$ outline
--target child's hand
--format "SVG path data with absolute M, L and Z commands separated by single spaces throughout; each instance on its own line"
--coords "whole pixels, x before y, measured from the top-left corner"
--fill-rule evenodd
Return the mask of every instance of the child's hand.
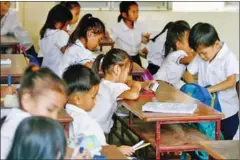
M 123 145 L 117 148 L 125 155 L 130 156 L 135 152 L 133 148 L 129 146 L 125 146 Z
M 132 87 L 136 88 L 140 91 L 142 87 L 140 82 L 136 81 L 134 81 L 132 85 Z

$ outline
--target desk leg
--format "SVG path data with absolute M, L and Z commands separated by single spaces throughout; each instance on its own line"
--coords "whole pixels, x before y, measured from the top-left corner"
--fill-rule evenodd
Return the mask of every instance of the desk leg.
M 100 51 L 104 50 L 103 49 L 103 46 L 100 46 Z
M 66 131 L 68 138 L 69 136 L 69 123 L 62 123 L 64 127 L 64 130 Z
M 216 121 L 216 129 L 215 133 L 216 135 L 215 134 L 216 140 L 220 140 L 220 129 L 221 123 L 221 119 L 220 119 Z
M 160 160 L 160 152 L 161 154 L 160 149 L 160 134 L 161 124 L 158 120 L 156 123 L 156 124 L 155 139 L 156 137 L 156 160 Z

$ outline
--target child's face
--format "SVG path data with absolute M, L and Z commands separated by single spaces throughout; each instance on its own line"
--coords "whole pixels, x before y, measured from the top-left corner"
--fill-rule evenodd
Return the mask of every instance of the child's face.
M 103 39 L 104 35 L 103 33 L 99 34 L 96 34 L 91 31 L 90 30 L 87 34 L 87 47 L 86 45 L 87 49 L 89 49 L 91 51 L 97 50 L 95 49 L 99 46 L 99 42 Z
M 217 40 L 214 45 L 207 47 L 203 45 L 200 45 L 197 49 L 196 51 L 199 56 L 205 61 L 211 61 L 218 52 L 219 50 L 220 44 Z
M 31 115 L 38 116 L 42 116 L 49 117 L 57 120 L 58 114 L 64 107 L 67 101 L 67 98 L 65 94 L 59 92 L 48 90 L 40 94 L 35 97 L 32 97 L 29 93 L 25 93 L 22 97 L 21 102 L 24 110 L 25 110 L 31 114 Z
M 189 35 L 189 31 L 185 31 L 184 34 L 184 35 L 181 40 L 176 42 L 177 43 L 176 46 L 177 51 L 178 50 L 182 50 L 186 52 L 187 54 L 192 52 L 192 51 L 189 45 L 189 39 L 188 41 Z
M 128 11 L 128 15 L 125 16 L 127 17 L 123 16 L 128 20 L 133 22 L 137 21 L 138 17 L 138 11 L 139 13 L 138 6 L 136 5 L 131 5 Z
M 1 7 L 0 8 L 0 14 L 1 16 L 5 16 L 7 13 L 10 7 L 10 2 L 0 2 Z
M 73 16 L 72 21 L 71 19 L 70 24 L 72 24 L 72 25 L 78 22 L 80 14 L 80 7 L 75 7 L 70 10 Z

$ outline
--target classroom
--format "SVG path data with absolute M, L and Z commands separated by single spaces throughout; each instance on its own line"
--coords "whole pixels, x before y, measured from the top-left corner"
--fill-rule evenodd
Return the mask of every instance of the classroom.
M 149 1 L 139 0 L 137 1 L 0 1 L 1 36 L 0 40 L 1 74 L 0 82 L 1 88 L 1 159 L 90 159 L 99 160 L 107 159 L 158 160 L 171 160 L 240 159 L 239 124 L 240 120 L 239 101 L 239 1 Z

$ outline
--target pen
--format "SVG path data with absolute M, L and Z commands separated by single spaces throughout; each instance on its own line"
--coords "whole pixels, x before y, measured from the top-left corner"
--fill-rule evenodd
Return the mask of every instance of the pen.
M 11 74 L 8 74 L 8 86 L 11 86 Z

